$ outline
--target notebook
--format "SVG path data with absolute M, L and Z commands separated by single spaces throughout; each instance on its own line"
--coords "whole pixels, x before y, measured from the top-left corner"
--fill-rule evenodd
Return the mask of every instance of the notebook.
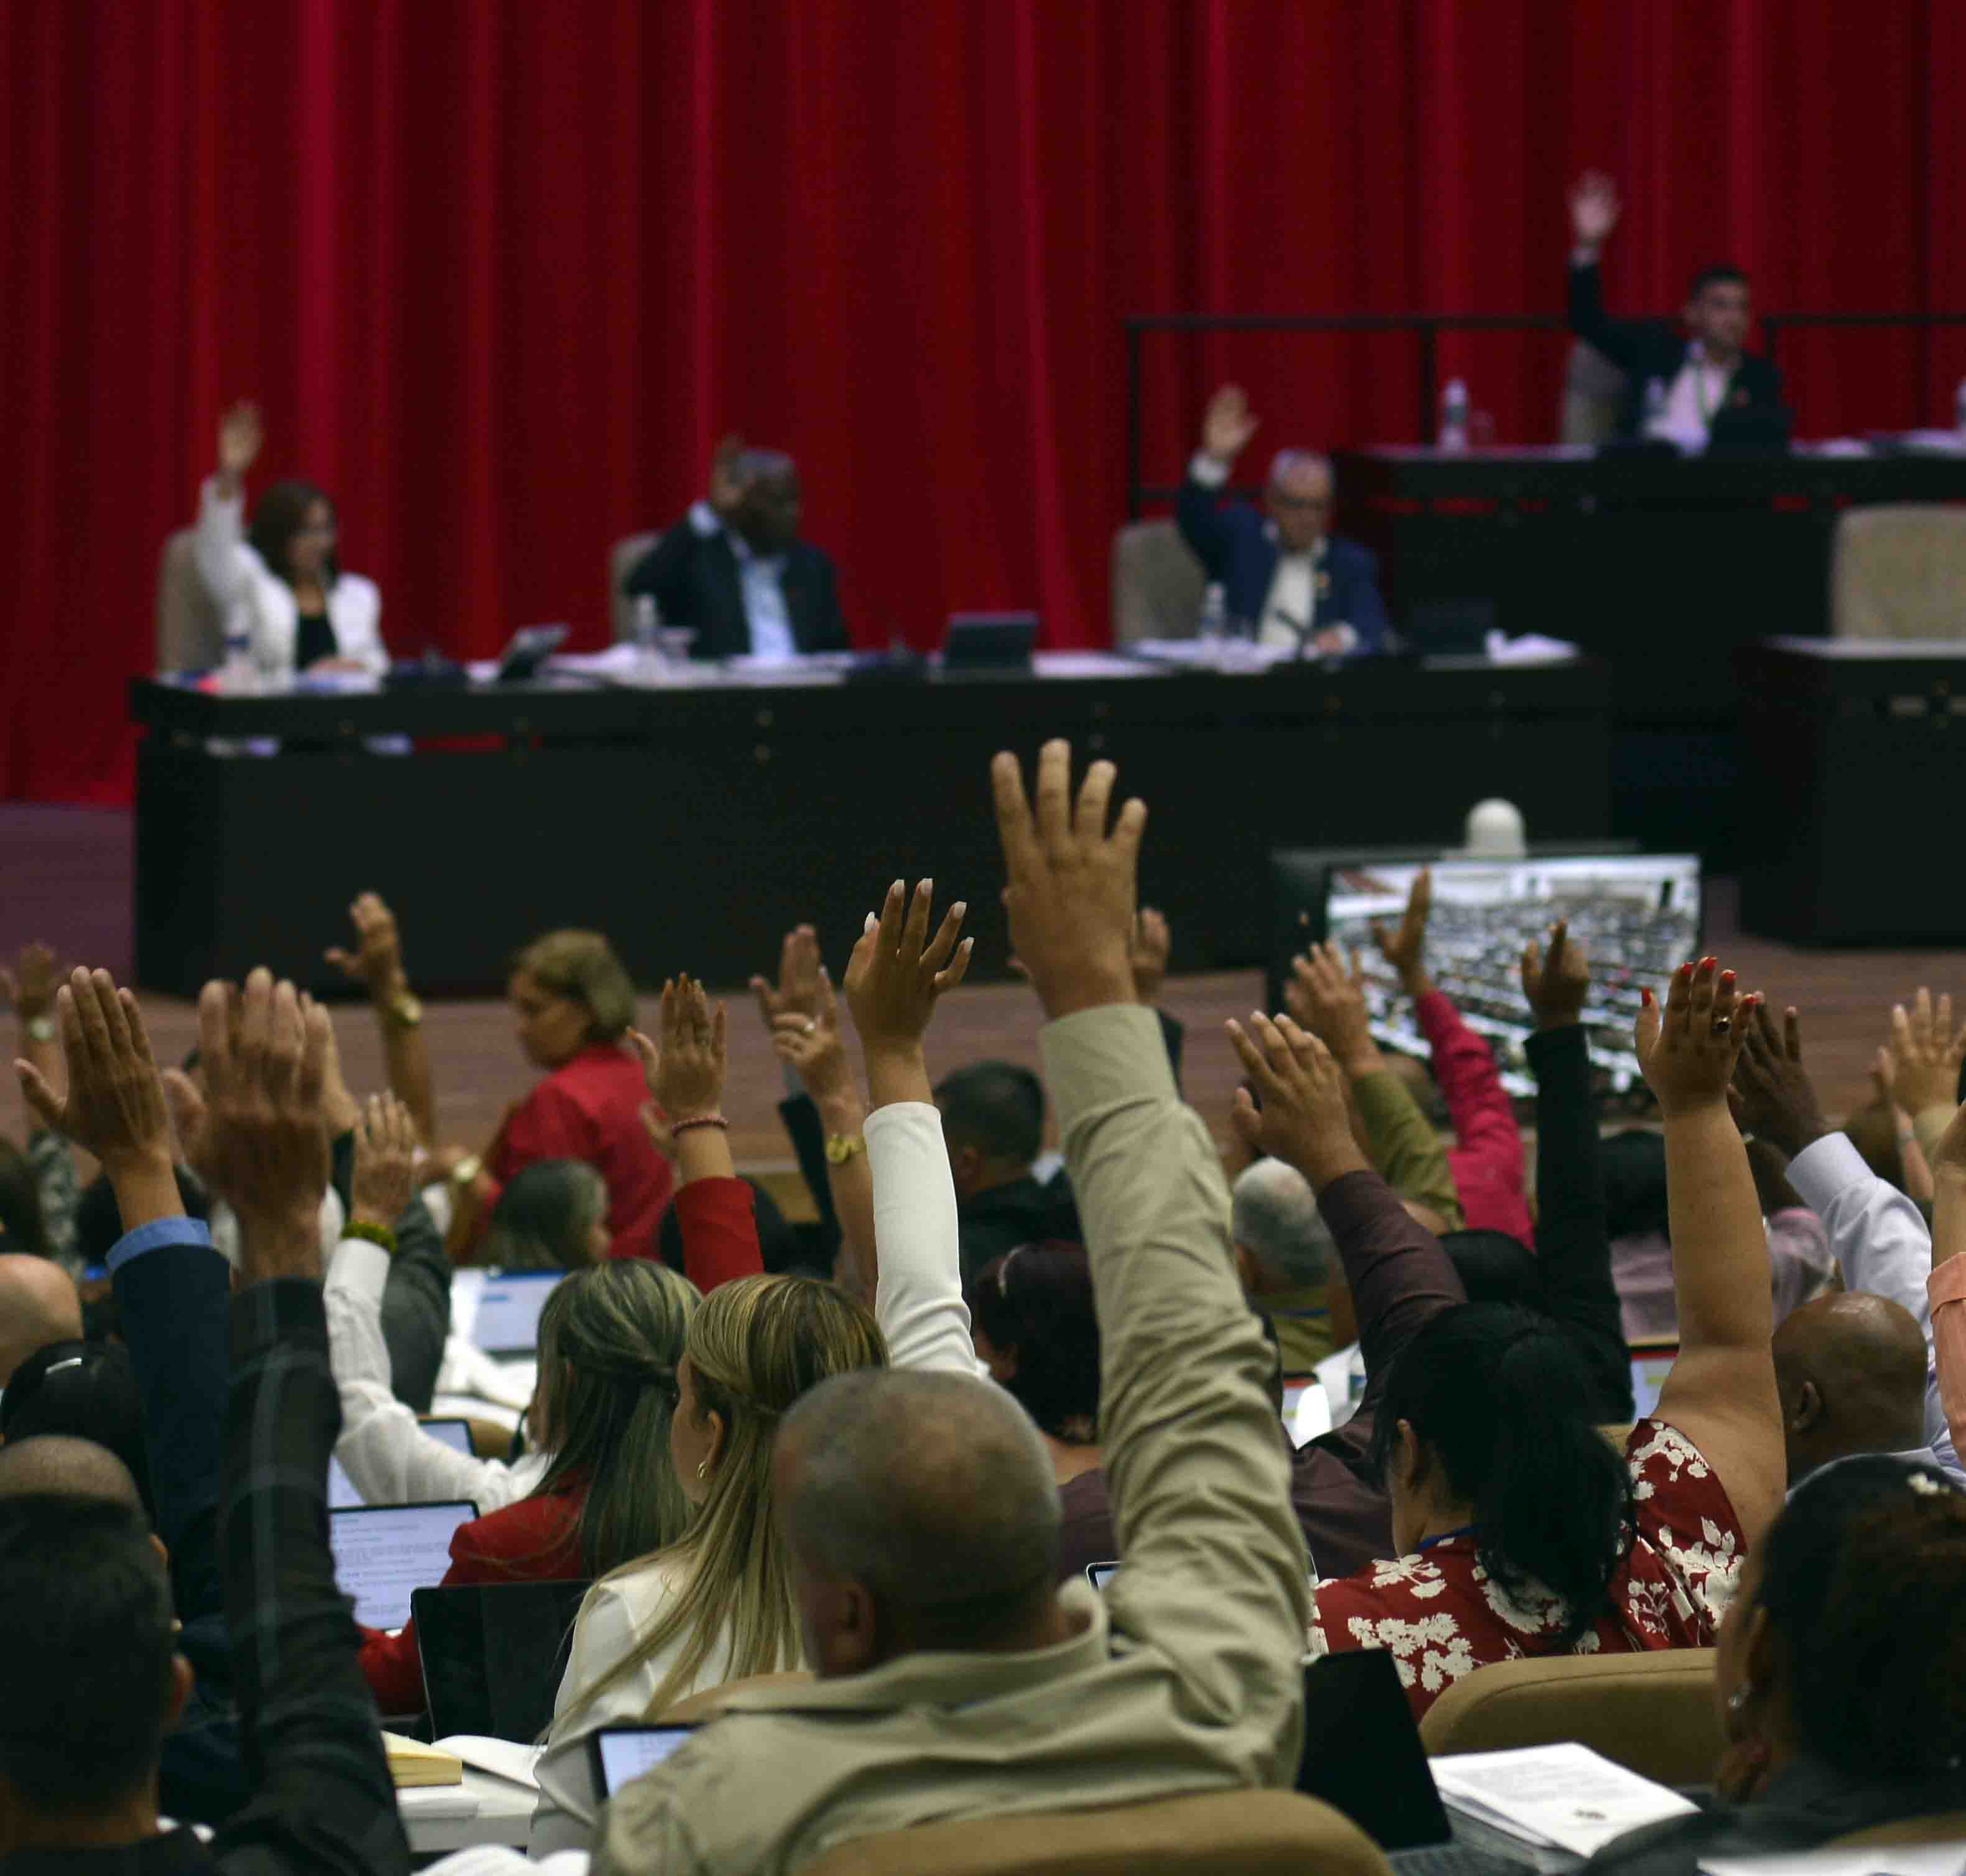
M 693 1723 L 601 1727 L 589 1735 L 588 1742 L 595 1790 L 603 1800 L 611 1798 L 625 1784 L 654 1769 L 691 1737 L 697 1729 Z
M 472 1456 L 473 1451 L 469 1423 L 462 1418 L 427 1419 L 420 1423 L 424 1431 L 465 1456 Z M 327 1479 L 327 1503 L 330 1511 L 361 1506 L 366 1502 L 354 1486 L 337 1457 L 330 1457 Z
M 338 1586 L 353 1600 L 355 1620 L 369 1628 L 401 1630 L 411 1618 L 411 1598 L 415 1589 L 440 1583 L 449 1569 L 450 1540 L 459 1526 L 477 1517 L 476 1506 L 467 1501 L 446 1501 L 393 1507 L 354 1507 L 329 1513 L 330 1539 Z
M 473 1343 L 482 1353 L 495 1356 L 530 1356 L 536 1353 L 540 1316 L 548 1295 L 566 1274 L 563 1270 L 488 1274 L 479 1290 L 475 1313 L 470 1332 Z

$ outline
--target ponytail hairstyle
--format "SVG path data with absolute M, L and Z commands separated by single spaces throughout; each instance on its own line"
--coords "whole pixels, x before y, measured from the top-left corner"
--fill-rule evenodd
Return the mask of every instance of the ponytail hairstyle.
M 583 1481 L 586 1490 L 578 1533 L 583 1571 L 595 1577 L 676 1540 L 687 1527 L 688 1508 L 675 1475 L 670 1445 L 671 1426 L 678 1396 L 676 1372 L 690 1322 L 701 1305 L 698 1291 L 681 1275 L 645 1260 L 620 1259 L 573 1273 L 554 1287 L 541 1310 L 538 1347 L 540 1382 L 553 1459 L 532 1496 L 553 1495 Z
M 1372 1462 L 1382 1479 L 1388 1474 L 1400 1421 L 1410 1425 L 1427 1466 L 1442 1469 L 1449 1494 L 1472 1508 L 1472 1530 L 1481 1567 L 1512 1600 L 1521 1604 L 1539 1588 L 1561 1598 L 1566 1624 L 1550 1652 L 1567 1651 L 1613 1608 L 1610 1587 L 1632 1541 L 1632 1492 L 1626 1459 L 1608 1443 L 1591 1416 L 1595 1395 L 1587 1372 L 1564 1334 L 1548 1318 L 1511 1305 L 1465 1303 L 1436 1314 L 1404 1349 L 1392 1369 L 1375 1425 Z
M 1097 1441 L 1101 1346 L 1088 1257 L 1082 1246 L 1062 1240 L 1016 1248 L 985 1265 L 965 1289 L 972 1319 L 996 1349 L 1016 1356 L 1016 1372 L 1002 1384 L 1045 1434 L 1065 1444 L 1092 1445 Z
M 830 1375 L 888 1365 L 885 1340 L 871 1313 L 829 1283 L 804 1277 L 754 1276 L 721 1284 L 706 1298 L 691 1321 L 686 1340 L 698 1411 L 721 1416 L 726 1434 L 707 1495 L 687 1533 L 643 1563 L 667 1560 L 682 1565 L 685 1578 L 629 1651 L 555 1720 L 557 1735 L 598 1695 L 681 1643 L 675 1661 L 651 1697 L 646 1712 L 657 1715 L 688 1693 L 727 1636 L 731 1680 L 800 1665 L 802 1646 L 771 1486 L 772 1453 L 781 1416 L 805 1392 Z

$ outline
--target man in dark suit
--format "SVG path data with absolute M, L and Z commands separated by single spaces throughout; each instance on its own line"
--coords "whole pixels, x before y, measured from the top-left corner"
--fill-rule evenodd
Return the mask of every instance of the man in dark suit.
M 710 491 L 629 574 L 624 590 L 629 596 L 651 595 L 666 626 L 694 628 L 693 658 L 708 659 L 748 655 L 773 660 L 850 648 L 838 604 L 833 565 L 823 551 L 798 538 L 801 485 L 792 459 L 776 451 L 747 448 L 734 435 L 724 440 L 713 462 Z
M 1373 555 L 1362 545 L 1326 533 L 1333 504 L 1334 480 L 1328 459 L 1299 449 L 1280 452 L 1272 464 L 1263 514 L 1242 502 L 1222 504 L 1218 498 L 1237 456 L 1259 426 L 1241 388 L 1231 385 L 1217 391 L 1205 413 L 1203 440 L 1177 498 L 1176 523 L 1212 581 L 1222 584 L 1229 618 L 1252 622 L 1258 643 L 1304 655 L 1330 656 L 1386 650 L 1390 635 Z
M 1621 205 L 1610 179 L 1593 172 L 1580 180 L 1570 200 L 1574 237 L 1568 276 L 1568 318 L 1571 330 L 1626 372 L 1628 381 L 1620 413 L 1620 434 L 1631 436 L 1648 433 L 1703 449 L 1714 418 L 1723 409 L 1779 409 L 1781 402 L 1780 376 L 1770 361 L 1743 349 L 1752 316 L 1749 283 L 1739 269 L 1725 265 L 1707 267 L 1694 278 L 1681 314 L 1684 331 L 1668 320 L 1613 320 L 1603 308 L 1598 262 L 1603 246 L 1620 217 Z M 1649 387 L 1659 386 L 1657 408 L 1647 412 Z

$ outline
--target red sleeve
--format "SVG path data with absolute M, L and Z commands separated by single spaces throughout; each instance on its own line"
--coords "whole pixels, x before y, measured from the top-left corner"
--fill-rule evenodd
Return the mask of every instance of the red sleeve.
M 1436 989 L 1416 1000 L 1415 1015 L 1429 1044 L 1436 1077 L 1446 1103 L 1460 1149 L 1485 1159 L 1513 1192 L 1521 1190 L 1523 1178 L 1523 1151 L 1510 1098 L 1503 1086 L 1489 1047 L 1464 1022 L 1447 995 Z
M 511 1117 L 501 1134 L 492 1171 L 502 1184 L 527 1165 L 546 1159 L 567 1158 L 592 1161 L 596 1146 L 591 1121 L 577 1103 L 550 1077 L 541 1082 Z
M 427 1706 L 414 1620 L 395 1634 L 364 1628 L 359 1664 L 383 1717 L 421 1713 Z
M 762 1266 L 751 1189 L 742 1179 L 734 1177 L 700 1179 L 678 1186 L 672 1202 L 683 1241 L 685 1275 L 704 1295 L 733 1279 L 762 1273 Z

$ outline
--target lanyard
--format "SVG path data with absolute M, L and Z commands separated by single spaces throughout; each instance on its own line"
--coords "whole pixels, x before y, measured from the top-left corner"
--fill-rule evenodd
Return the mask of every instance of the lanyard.
M 1469 1524 L 1422 1540 L 1417 1547 L 1418 1553 L 1423 1553 L 1454 1538 L 1474 1535 L 1475 1527 Z

